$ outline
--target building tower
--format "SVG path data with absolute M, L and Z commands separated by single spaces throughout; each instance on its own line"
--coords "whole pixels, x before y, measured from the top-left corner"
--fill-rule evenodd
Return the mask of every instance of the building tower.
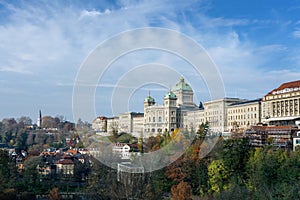
M 172 88 L 172 93 L 173 91 L 177 98 L 177 106 L 191 107 L 195 108 L 196 106 L 193 101 L 193 96 L 194 94 L 192 89 L 190 85 L 186 83 L 183 77 L 181 77 L 179 82 Z
M 37 120 L 37 127 L 40 128 L 41 128 L 42 124 L 42 117 L 41 110 L 39 110 L 39 116 Z
M 150 96 L 150 91 L 149 94 L 145 99 L 144 102 L 144 128 L 145 133 L 150 133 L 151 131 L 151 116 L 150 109 L 151 111 L 151 106 L 154 106 L 155 104 L 155 100 L 154 98 Z
M 177 118 L 176 120 L 177 113 L 177 109 L 176 102 L 177 98 L 175 94 L 171 91 L 170 91 L 165 95 L 164 99 L 164 103 L 165 117 L 165 122 L 167 131 L 173 131 L 176 127 L 177 129 Z
M 146 113 L 146 109 L 150 106 L 156 105 L 155 104 L 155 99 L 154 98 L 150 96 L 150 91 L 149 94 L 147 97 L 146 99 L 145 97 L 144 104 L 144 115 Z

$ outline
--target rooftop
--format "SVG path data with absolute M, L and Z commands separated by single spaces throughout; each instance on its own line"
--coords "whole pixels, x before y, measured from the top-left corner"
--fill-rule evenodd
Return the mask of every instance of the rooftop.
M 155 99 L 149 95 L 148 94 L 147 98 L 145 98 L 144 102 L 153 103 L 155 103 Z
M 169 91 L 165 96 L 165 98 L 173 98 L 173 99 L 177 98 L 175 94 L 171 91 Z
M 185 82 L 183 77 L 181 77 L 180 80 L 172 89 L 173 93 L 175 91 L 181 90 L 188 91 L 193 91 L 190 85 Z
M 285 92 L 290 92 L 295 90 L 287 90 L 290 89 L 294 89 L 294 88 L 298 91 L 300 91 L 300 80 L 296 80 L 298 81 L 294 81 L 281 84 L 278 88 L 274 89 L 267 94 L 266 96 L 269 95 L 274 95 L 274 93 L 280 92 L 284 93 Z
M 254 103 L 259 102 L 263 99 L 260 98 L 258 99 L 251 100 L 247 100 L 240 102 L 236 102 L 229 105 L 231 106 L 240 105 Z

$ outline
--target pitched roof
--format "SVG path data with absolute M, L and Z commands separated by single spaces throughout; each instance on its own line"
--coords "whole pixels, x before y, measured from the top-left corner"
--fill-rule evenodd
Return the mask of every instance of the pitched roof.
M 287 88 L 300 88 L 300 80 L 298 80 L 296 81 L 288 82 L 281 84 L 278 88 L 274 89 L 267 94 L 268 95 L 272 94 L 274 92 L 283 90 Z
M 69 149 L 68 148 L 67 153 L 70 153 L 74 156 L 79 152 L 76 150 Z
M 56 164 L 69 165 L 74 164 L 74 162 L 70 159 L 61 159 L 57 161 Z

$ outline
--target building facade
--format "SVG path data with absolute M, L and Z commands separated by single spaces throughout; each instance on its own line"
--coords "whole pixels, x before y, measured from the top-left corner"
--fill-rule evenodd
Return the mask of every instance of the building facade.
M 107 118 L 103 116 L 101 116 L 97 117 L 94 121 L 93 119 L 92 125 L 92 127 L 95 131 L 100 132 L 107 132 Z
M 119 132 L 120 131 L 119 128 L 119 117 L 110 117 L 112 118 L 107 118 L 107 133 L 111 134 L 115 132 Z
M 204 112 L 205 119 L 209 124 L 211 131 L 220 133 L 224 132 L 228 130 L 227 125 L 227 109 L 229 105 L 243 101 L 243 100 L 236 98 L 221 98 L 223 99 L 211 100 L 213 101 L 204 102 L 204 108 L 205 114 Z
M 192 131 L 197 131 L 200 125 L 206 123 L 206 121 L 204 109 L 200 109 L 198 110 L 186 112 L 183 115 L 183 127 L 184 131 L 189 131 L 194 132 Z
M 213 100 L 202 103 L 198 106 L 193 102 L 193 97 L 194 93 L 189 84 L 185 82 L 183 77 L 163 97 L 163 105 L 158 105 L 153 97 L 149 94 L 144 101 L 144 113 L 138 113 L 130 112 L 121 114 L 117 117 L 109 118 L 102 118 L 96 119 L 94 129 L 102 130 L 106 122 L 106 132 L 111 133 L 114 131 L 130 133 L 137 137 L 148 137 L 152 135 L 161 134 L 166 131 L 172 131 L 177 128 L 189 131 L 193 130 L 197 131 L 200 125 L 207 122 L 212 132 L 220 133 L 240 131 L 244 131 L 250 127 L 262 124 L 269 125 L 286 125 L 295 126 L 296 123 L 300 124 L 300 80 L 286 83 L 271 91 L 261 99 L 249 100 L 234 98 L 225 98 Z
M 243 131 L 250 127 L 261 123 L 261 99 L 255 99 L 257 100 L 243 101 L 235 103 L 232 104 L 227 107 L 227 130 L 231 132 L 241 130 L 239 131 Z
M 284 83 L 277 88 L 271 91 L 266 95 L 262 99 L 262 122 L 271 125 L 295 125 L 296 121 L 300 121 L 300 80 L 296 81 Z
M 166 131 L 172 131 L 177 128 L 182 128 L 184 119 L 183 118 L 187 112 L 199 110 L 199 108 L 194 104 L 193 99 L 194 92 L 193 91 L 189 84 L 185 82 L 183 77 L 181 77 L 179 82 L 169 91 L 168 91 L 164 97 L 163 105 L 157 105 L 154 98 L 149 95 L 144 101 L 144 134 L 146 137 L 152 135 L 160 134 Z

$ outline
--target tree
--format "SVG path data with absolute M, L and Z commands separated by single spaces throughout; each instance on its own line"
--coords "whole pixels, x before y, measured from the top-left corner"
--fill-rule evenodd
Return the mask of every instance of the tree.
M 26 142 L 28 134 L 26 130 L 24 129 L 19 129 L 19 130 L 16 137 L 16 142 L 17 146 L 21 147 L 25 147 L 26 146 Z
M 21 116 L 21 117 L 17 119 L 18 123 L 22 123 L 26 126 L 32 125 L 32 119 L 30 117 L 26 116 Z
M 58 192 L 58 188 L 56 187 L 55 187 L 51 189 L 48 196 L 49 200 L 60 200 L 60 197 Z
M 182 181 L 177 185 L 172 186 L 171 190 L 172 200 L 190 200 L 192 195 L 192 191 L 191 186 L 186 182 Z
M 111 133 L 113 137 L 117 138 L 118 136 L 118 123 L 116 122 L 112 122 L 110 125 L 110 129 L 112 130 Z
M 249 160 L 247 164 L 247 168 L 248 181 L 247 185 L 250 190 L 255 192 L 256 196 L 258 196 L 258 199 L 300 199 L 300 194 L 298 193 L 300 184 L 299 182 L 300 164 L 299 165 L 300 157 L 299 152 L 291 152 L 291 153 L 281 150 L 274 151 L 272 148 L 267 147 L 263 149 L 256 149 L 251 152 Z
M 81 118 L 79 118 L 76 124 L 76 128 L 78 129 L 82 129 L 84 127 L 84 123 Z
M 199 124 L 199 129 L 196 131 L 198 132 L 196 132 L 199 137 L 201 141 L 203 141 L 209 130 L 209 123 L 207 122 L 203 123 L 202 122 L 200 126 Z
M 57 117 L 54 118 L 50 116 L 44 116 L 42 119 L 42 127 L 45 128 L 59 128 L 61 122 L 59 118 Z
M 17 133 L 19 126 L 14 118 L 6 118 L 2 120 L 2 131 L 1 136 L 3 144 L 4 143 L 10 143 L 12 145 L 14 144 L 14 140 L 13 140 Z
M 27 137 L 26 141 L 26 145 L 30 146 L 31 145 L 34 143 L 34 137 L 35 135 L 31 132 L 30 132 Z
M 241 184 L 245 183 L 246 176 L 245 171 L 246 171 L 245 167 L 249 157 L 249 153 L 250 147 L 248 140 L 244 138 L 244 139 L 223 140 L 223 150 L 221 154 L 225 167 L 229 170 L 230 174 L 230 175 L 235 183 L 236 184 Z
M 44 144 L 45 143 L 46 137 L 45 133 L 37 133 L 34 139 L 34 143 L 37 144 Z
M 40 164 L 41 160 L 42 159 L 38 156 L 30 156 L 32 157 L 28 157 L 24 162 L 24 169 L 25 169 L 23 178 L 25 189 L 24 187 L 25 191 L 32 192 L 36 192 L 41 188 L 38 186 L 42 185 L 40 183 L 39 175 L 37 169 L 37 165 Z
M 230 177 L 229 176 L 229 172 L 227 168 L 225 166 L 223 161 L 221 160 L 213 160 L 208 167 L 208 170 L 209 182 L 213 191 L 218 193 L 226 189 L 229 189 L 230 187 L 228 181 Z
M 2 191 L 8 186 L 6 186 L 9 179 L 9 166 L 8 168 L 9 160 L 8 152 L 9 151 L 0 149 L 0 191 Z

